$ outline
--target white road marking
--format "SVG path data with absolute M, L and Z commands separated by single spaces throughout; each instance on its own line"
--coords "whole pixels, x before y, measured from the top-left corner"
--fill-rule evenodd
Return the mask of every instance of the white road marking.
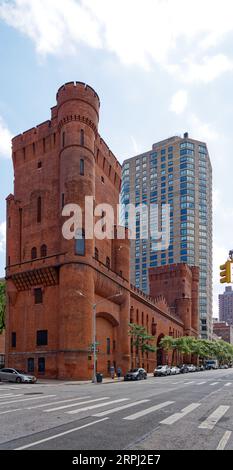
M 209 384 L 212 386 L 219 384 L 219 382 L 215 382 L 213 383 Z
M 194 385 L 201 385 L 206 383 L 206 381 L 201 381 L 203 382 L 199 382 Z
M 167 401 L 151 407 L 144 410 L 138 412 L 132 415 L 122 418 L 125 420 L 135 420 L 141 417 L 166 407 L 174 403 L 174 401 Z
M 223 386 L 227 387 L 232 385 L 232 382 L 228 382 L 230 383 L 227 383 Z
M 15 409 L 2 412 L 0 412 L 0 415 L 2 415 L 15 412 L 23 410 L 21 409 L 23 408 L 19 409 Z
M 91 410 L 97 408 L 103 407 L 111 404 L 118 403 L 129 400 L 128 398 L 124 398 L 124 399 L 113 400 L 108 402 L 106 402 L 99 404 L 86 407 L 75 410 L 69 411 L 68 410 L 67 414 L 76 414 L 85 411 Z
M 12 394 L 3 394 L 5 395 L 1 395 L 0 398 L 7 398 L 7 399 L 12 397 L 12 398 L 16 397 L 23 396 L 23 394 L 16 394 L 18 395 Z
M 144 399 L 146 400 L 143 400 L 128 404 L 118 407 L 115 408 L 110 410 L 104 411 L 93 415 L 91 416 L 100 417 L 105 416 L 122 410 L 139 405 L 143 403 L 145 403 L 149 401 L 150 400 Z
M 43 399 L 47 398 L 56 397 L 56 395 L 48 395 L 46 396 L 42 396 L 30 398 L 21 399 L 17 400 L 13 400 L 5 402 L 1 402 L 0 405 L 0 406 L 5 405 L 7 405 L 13 403 L 17 402 L 16 403 L 32 400 L 36 400 Z
M 16 390 L 21 389 L 22 391 L 22 387 L 5 387 L 4 385 L 4 389 L 7 390 Z
M 184 385 L 189 385 L 194 383 L 194 381 L 189 381 L 191 382 L 185 382 Z
M 231 407 L 227 406 L 219 406 L 201 425 L 199 425 L 200 430 L 201 429 L 207 429 L 212 430 L 217 423 L 224 415 L 228 410 Z
M 217 449 L 215 450 L 224 450 L 231 436 L 232 432 L 233 431 L 226 431 L 223 436 L 219 443 Z
M 85 397 L 80 397 L 78 398 L 68 399 L 54 402 L 50 402 L 45 404 L 42 404 L 30 407 L 27 407 L 27 410 L 35 409 L 45 407 L 50 405 L 54 405 L 58 404 L 67 403 L 73 401 L 77 401 L 82 399 Z M 85 399 L 91 398 L 90 397 L 90 396 L 86 396 Z
M 14 449 L 17 450 L 22 450 L 39 445 L 39 444 L 50 441 L 51 440 L 56 439 L 58 438 L 69 434 L 80 430 L 94 425 L 104 421 L 108 420 L 108 418 L 105 418 L 98 420 L 79 427 L 70 429 L 70 430 L 51 436 L 47 438 L 42 439 L 33 443 L 25 445 L 21 447 Z
M 57 411 L 65 409 L 76 406 L 79 406 L 85 404 L 101 401 L 111 398 L 109 397 L 104 397 L 97 399 L 93 399 L 86 401 L 84 401 L 80 403 L 76 403 L 68 405 L 66 405 L 59 407 L 49 409 L 45 410 L 42 411 L 46 412 L 50 412 Z
M 200 406 L 200 403 L 193 403 L 181 410 L 181 411 L 174 414 L 160 422 L 160 424 L 162 424 L 171 425 L 184 417 L 188 414 L 193 411 Z

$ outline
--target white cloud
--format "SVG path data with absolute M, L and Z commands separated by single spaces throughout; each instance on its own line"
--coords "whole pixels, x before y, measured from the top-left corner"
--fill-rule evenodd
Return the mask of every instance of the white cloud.
M 226 71 L 232 70 L 232 64 L 229 58 L 222 54 L 212 55 L 206 53 L 227 38 L 227 34 L 233 31 L 233 24 L 232 20 L 233 8 L 233 0 L 189 0 L 187 8 L 187 0 L 147 0 L 146 3 L 142 0 L 66 0 L 65 5 L 63 0 L 0 0 L 0 16 L 5 22 L 30 38 L 34 43 L 37 51 L 41 54 L 63 54 L 76 52 L 82 43 L 93 48 L 103 49 L 116 55 L 122 63 L 128 65 L 135 64 L 149 69 L 152 63 L 158 63 L 187 82 L 196 81 L 207 82 L 216 78 Z M 203 50 L 206 54 L 203 60 Z
M 0 222 L 0 252 L 5 252 L 6 242 L 6 222 L 2 222 L 1 224 Z
M 188 94 L 186 90 L 180 90 L 174 94 L 171 101 L 170 110 L 173 112 L 177 114 L 182 114 L 186 108 L 187 107 L 188 99 Z
M 11 156 L 11 140 L 13 136 L 9 130 L 0 115 L 0 157 L 6 158 L 10 158 Z
M 182 81 L 186 83 L 199 82 L 208 83 L 216 79 L 224 73 L 228 72 L 233 70 L 233 62 L 229 58 L 222 54 L 219 54 L 211 57 L 205 56 L 198 64 L 195 59 L 193 60 L 189 58 L 184 61 L 181 65 L 177 66 L 168 66 L 168 70 L 173 73 Z
M 136 155 L 140 154 L 141 150 L 134 136 L 131 136 L 131 140 L 133 147 L 134 154 L 136 154 Z
M 189 120 L 189 124 L 190 134 L 192 134 L 193 135 L 195 139 L 202 141 L 207 142 L 217 141 L 220 137 L 220 135 L 214 127 L 212 123 L 207 123 L 202 121 L 197 115 L 193 114 L 191 114 Z

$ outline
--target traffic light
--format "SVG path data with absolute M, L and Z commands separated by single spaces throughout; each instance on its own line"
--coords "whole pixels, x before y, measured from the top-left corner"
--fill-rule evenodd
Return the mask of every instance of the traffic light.
M 225 264 L 220 266 L 220 283 L 229 283 L 233 282 L 233 261 L 228 260 Z

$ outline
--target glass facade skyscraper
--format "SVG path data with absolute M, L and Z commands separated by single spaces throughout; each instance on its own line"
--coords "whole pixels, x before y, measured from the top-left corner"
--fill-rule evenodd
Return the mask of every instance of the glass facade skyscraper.
M 136 239 L 131 241 L 131 282 L 137 287 L 147 293 L 149 292 L 148 276 L 148 267 L 153 267 L 182 262 L 200 267 L 199 309 L 200 313 L 200 331 L 203 338 L 210 337 L 212 333 L 212 169 L 207 147 L 205 143 L 191 139 L 186 132 L 183 138 L 176 136 L 154 144 L 151 150 L 142 154 L 126 160 L 123 165 L 121 203 L 127 206 L 130 202 L 136 206 L 143 204 L 149 208 L 151 204 L 158 204 L 159 216 L 159 227 L 161 231 L 163 214 L 162 207 L 167 203 L 170 207 L 170 243 L 168 248 L 155 251 L 151 237 L 143 239 L 140 233 L 142 220 L 139 213 L 136 218 Z M 128 221 L 128 213 L 126 209 L 124 219 L 127 227 Z M 151 226 L 156 222 L 152 217 Z

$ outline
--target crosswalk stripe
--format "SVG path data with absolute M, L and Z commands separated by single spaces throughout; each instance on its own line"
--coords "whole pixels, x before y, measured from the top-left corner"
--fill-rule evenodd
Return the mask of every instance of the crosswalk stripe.
M 136 402 L 127 404 L 119 407 L 113 408 L 115 409 L 105 411 L 92 415 L 92 416 L 96 417 L 100 417 L 108 415 L 125 409 L 132 407 L 148 402 L 150 400 L 144 399 L 146 400 L 141 400 Z
M 84 401 L 80 403 L 75 403 L 67 405 L 66 405 L 59 407 L 52 408 L 45 410 L 42 411 L 46 412 L 50 412 L 57 411 L 65 409 L 76 406 L 79 406 L 85 404 L 101 401 L 111 398 L 109 397 L 104 397 L 97 399 L 93 399 L 86 401 Z
M 11 413 L 23 410 L 21 409 L 12 409 L 14 410 L 9 410 L 2 412 L 0 412 L 0 415 L 8 414 Z
M 99 404 L 86 407 L 75 410 L 69 411 L 68 410 L 67 414 L 76 414 L 85 411 L 91 410 L 97 408 L 104 407 L 102 406 L 107 406 L 111 404 L 118 403 L 129 400 L 128 398 L 124 398 L 124 399 L 113 400 L 108 402 L 101 403 Z
M 160 422 L 160 424 L 162 424 L 171 425 L 184 417 L 188 414 L 193 411 L 200 406 L 200 403 L 192 403 L 180 411 L 182 412 L 178 412 L 172 415 Z
M 220 382 L 214 382 L 210 384 L 212 386 L 216 385 Z
M 231 436 L 232 432 L 233 431 L 226 431 L 223 436 L 218 445 L 216 450 L 224 450 Z
M 227 383 L 223 386 L 228 387 L 232 385 L 232 382 L 228 382 L 230 383 Z
M 42 404 L 30 407 L 27 407 L 27 410 L 35 409 L 45 407 L 50 405 L 54 405 L 58 404 L 67 403 L 73 401 L 77 401 L 83 399 L 83 397 L 79 397 L 79 398 L 68 399 L 54 402 L 52 402 L 44 404 L 44 403 Z M 90 396 L 86 396 L 85 399 L 91 398 L 90 397 Z
M 132 415 L 122 418 L 125 420 L 135 420 L 141 417 L 166 407 L 174 403 L 174 401 L 167 401 L 151 407 L 144 410 L 138 412 Z
M 69 430 L 40 440 L 23 446 L 16 449 L 14 450 L 22 450 L 39 445 L 39 444 L 64 436 L 77 431 L 81 430 L 104 421 L 108 420 L 108 418 L 104 418 L 75 428 L 73 428 Z
M 16 400 L 14 400 L 3 402 L 0 403 L 0 406 L 5 405 L 7 405 L 13 403 L 17 402 L 16 403 L 32 400 L 36 400 L 43 399 L 47 398 L 56 397 L 56 395 L 48 395 L 46 396 L 42 396 L 38 397 L 28 398 Z
M 199 426 L 200 429 L 207 429 L 212 430 L 219 420 L 223 417 L 230 407 L 228 406 L 219 406 L 204 422 L 200 425 Z
M 5 395 L 1 395 L 0 398 L 6 398 L 7 399 L 12 397 L 12 398 L 16 397 L 23 396 L 23 394 L 16 394 L 18 395 L 12 394 L 3 394 Z

